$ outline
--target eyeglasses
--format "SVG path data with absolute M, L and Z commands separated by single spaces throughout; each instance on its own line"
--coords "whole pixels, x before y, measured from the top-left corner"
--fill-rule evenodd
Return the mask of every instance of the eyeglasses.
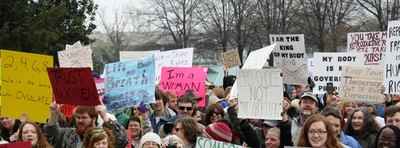
M 193 110 L 193 107 L 189 107 L 179 106 L 179 110 L 185 110 L 185 108 L 188 112 L 189 111 Z
M 323 135 L 327 133 L 327 131 L 325 130 L 310 130 L 309 129 L 308 134 L 312 135 L 316 134 L 319 135 Z

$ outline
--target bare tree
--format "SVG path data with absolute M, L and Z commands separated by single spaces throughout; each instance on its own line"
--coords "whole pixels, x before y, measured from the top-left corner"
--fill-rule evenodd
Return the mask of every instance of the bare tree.
M 253 39 L 252 38 L 253 44 L 257 44 L 257 47 L 264 46 L 269 43 L 269 34 L 289 33 L 293 33 L 290 29 L 291 20 L 296 9 L 293 4 L 295 0 L 278 0 L 274 1 L 266 0 L 257 0 L 256 4 L 256 8 L 255 12 L 256 16 L 251 24 L 253 25 L 252 29 Z
M 250 31 L 252 27 L 251 20 L 254 19 L 255 15 L 255 11 L 254 11 L 256 7 L 256 1 L 254 0 L 229 0 L 230 4 L 232 5 L 233 11 L 233 17 L 234 31 L 233 36 L 234 34 L 234 39 L 233 39 L 239 52 L 240 57 L 243 64 L 243 52 L 246 46 L 248 46 L 249 36 Z
M 306 39 L 314 45 L 321 51 L 336 51 L 338 46 L 337 42 L 341 36 L 346 36 L 343 34 L 338 35 L 338 30 L 346 26 L 348 19 L 351 15 L 352 12 L 356 10 L 355 3 L 350 0 L 299 0 L 299 3 L 302 8 L 302 11 L 300 11 L 298 16 L 296 16 L 297 21 L 302 24 Z
M 114 21 L 110 22 L 106 22 L 106 20 L 105 16 L 100 13 L 99 15 L 101 20 L 101 24 L 104 28 L 106 33 L 107 38 L 109 39 L 112 45 L 113 50 L 114 48 L 114 53 L 116 57 L 119 57 L 119 51 L 124 50 L 127 46 L 125 31 L 126 31 L 127 21 L 126 17 L 120 12 L 119 11 L 115 11 L 114 16 Z
M 202 14 L 202 17 L 200 17 L 202 21 L 202 25 L 205 29 L 207 32 L 216 34 L 216 38 L 221 47 L 221 49 L 225 52 L 228 46 L 228 43 L 230 39 L 229 33 L 232 32 L 233 28 L 233 9 L 231 3 L 230 4 L 228 0 L 206 0 L 203 4 L 203 10 L 198 14 Z
M 328 25 L 329 23 L 328 37 L 327 37 L 330 42 L 328 42 L 330 45 L 330 49 L 337 51 L 340 44 L 341 44 L 341 40 L 342 38 L 347 39 L 347 32 L 349 28 L 348 26 L 349 26 L 346 22 L 350 21 L 350 19 L 353 13 L 358 9 L 356 3 L 352 0 L 330 0 L 329 3 L 330 8 L 328 14 Z
M 155 14 L 158 19 L 156 22 L 161 22 L 160 28 L 165 31 L 169 32 L 173 39 L 176 44 L 181 46 L 182 48 L 190 46 L 189 44 L 190 38 L 196 26 L 199 24 L 196 17 L 196 9 L 198 9 L 199 4 L 202 0 L 153 0 L 155 9 Z
M 386 30 L 388 20 L 394 20 L 399 18 L 400 16 L 400 4 L 399 0 L 357 0 L 357 1 L 360 5 L 362 7 L 368 12 L 374 16 L 377 19 L 379 26 L 378 26 L 381 31 Z

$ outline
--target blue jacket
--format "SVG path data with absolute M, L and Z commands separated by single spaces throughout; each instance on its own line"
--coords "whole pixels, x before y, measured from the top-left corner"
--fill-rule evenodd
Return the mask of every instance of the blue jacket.
M 343 144 L 352 148 L 362 148 L 362 146 L 358 143 L 357 139 L 356 141 L 353 137 L 347 135 L 342 132 L 341 131 L 340 138 L 341 143 L 343 143 Z

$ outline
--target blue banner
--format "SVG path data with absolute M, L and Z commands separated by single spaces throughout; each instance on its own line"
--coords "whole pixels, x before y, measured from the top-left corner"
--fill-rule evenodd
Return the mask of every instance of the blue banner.
M 149 56 L 138 60 L 131 60 L 119 62 L 114 63 L 106 64 L 105 69 L 105 94 L 103 102 L 106 106 L 109 111 L 117 111 L 125 108 L 134 106 L 139 104 L 142 102 L 146 104 L 153 102 L 155 102 L 154 98 L 155 88 L 155 68 L 154 55 Z

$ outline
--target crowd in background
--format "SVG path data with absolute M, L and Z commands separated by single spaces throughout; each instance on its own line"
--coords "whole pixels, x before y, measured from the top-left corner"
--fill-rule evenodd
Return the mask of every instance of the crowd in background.
M 328 91 L 323 95 L 318 97 L 311 93 L 313 85 L 285 85 L 287 89 L 283 92 L 282 101 L 282 120 L 270 120 L 242 119 L 238 118 L 238 98 L 231 97 L 229 93 L 235 79 L 233 76 L 224 77 L 224 86 L 218 86 L 208 84 L 206 99 L 206 107 L 202 108 L 198 107 L 196 103 L 200 98 L 193 91 L 189 90 L 182 96 L 177 96 L 171 92 L 163 91 L 156 87 L 154 104 L 141 104 L 117 113 L 109 113 L 104 105 L 92 106 L 75 106 L 72 118 L 66 117 L 60 110 L 58 104 L 52 104 L 50 108 L 50 116 L 47 123 L 43 124 L 32 123 L 27 120 L 27 115 L 21 115 L 21 119 L 13 119 L 5 117 L 1 117 L 1 133 L 2 143 L 10 143 L 18 141 L 30 141 L 35 148 L 131 148 L 159 148 L 163 147 L 170 148 L 191 148 L 196 146 L 197 137 L 205 137 L 213 140 L 240 145 L 244 147 L 259 148 L 282 148 L 286 146 L 295 146 L 319 148 L 395 148 L 400 146 L 400 96 L 386 95 L 385 102 L 377 103 L 359 102 L 351 101 L 351 98 L 343 98 L 334 90 Z

